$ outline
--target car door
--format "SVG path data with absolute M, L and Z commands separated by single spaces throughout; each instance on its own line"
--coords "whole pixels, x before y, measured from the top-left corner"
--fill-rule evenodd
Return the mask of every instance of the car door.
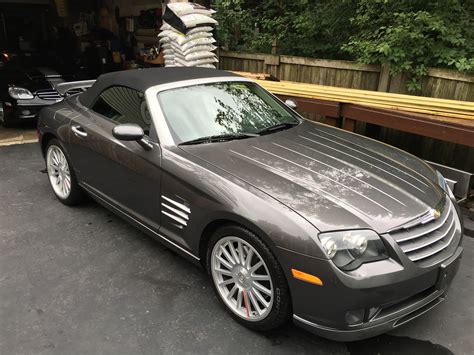
M 70 130 L 70 147 L 73 163 L 78 171 L 80 181 L 89 191 L 128 214 L 144 223 L 155 231 L 159 230 L 160 207 L 159 203 L 161 179 L 161 153 L 156 136 L 149 133 L 154 131 L 144 95 L 140 92 L 130 88 L 121 86 L 114 86 L 103 91 L 91 108 L 71 121 Z M 137 142 L 118 141 L 111 132 L 115 126 L 124 123 L 134 123 L 139 125 L 144 129 L 146 137 L 154 147 L 150 150 L 146 150 Z

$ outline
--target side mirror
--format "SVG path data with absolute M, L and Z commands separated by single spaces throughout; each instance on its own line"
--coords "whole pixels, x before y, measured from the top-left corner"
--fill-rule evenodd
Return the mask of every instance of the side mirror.
M 114 137 L 120 140 L 125 141 L 135 141 L 139 144 L 146 150 L 151 150 L 154 146 L 144 138 L 145 134 L 143 130 L 139 125 L 135 124 L 121 124 L 114 127 L 112 133 Z
M 145 134 L 143 130 L 139 125 L 135 124 L 121 124 L 114 127 L 112 133 L 114 137 L 120 140 L 125 141 L 137 141 L 143 138 Z
M 293 110 L 296 110 L 298 107 L 297 103 L 292 99 L 288 99 L 285 101 L 285 105 L 286 105 Z

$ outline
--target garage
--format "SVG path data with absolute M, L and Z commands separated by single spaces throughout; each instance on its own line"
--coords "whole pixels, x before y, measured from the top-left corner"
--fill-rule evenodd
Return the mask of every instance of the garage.
M 214 41 L 216 22 L 209 6 L 227 10 L 228 2 L 189 4 L 192 14 L 180 13 L 179 1 L 72 0 L 0 1 L 0 266 L 0 354 L 53 353 L 271 353 L 395 354 L 400 353 L 462 354 L 472 352 L 474 243 L 473 238 L 474 211 L 471 168 L 474 107 L 470 101 L 390 92 L 395 79 L 383 65 L 294 57 L 278 52 L 276 39 L 268 46 L 270 53 L 254 54 L 229 50 L 228 43 Z M 421 153 L 418 157 L 369 138 L 392 137 L 401 132 L 413 135 L 411 142 L 427 139 L 441 158 L 433 163 Z M 471 75 L 431 70 L 429 76 L 456 83 L 455 95 L 470 95 Z M 323 80 L 341 80 L 353 85 L 366 74 L 360 85 L 377 86 L 380 91 L 329 84 Z M 234 7 L 239 15 L 259 4 L 251 0 Z M 457 154 L 451 166 L 440 165 L 451 154 Z M 245 29 L 236 26 L 233 34 L 241 40 Z M 291 80 L 284 75 L 307 76 L 308 80 Z M 191 26 L 182 18 L 198 14 Z M 256 36 L 266 29 L 255 25 Z

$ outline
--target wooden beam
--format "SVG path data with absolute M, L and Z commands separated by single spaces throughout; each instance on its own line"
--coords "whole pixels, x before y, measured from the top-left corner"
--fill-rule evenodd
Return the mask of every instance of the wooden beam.
M 293 99 L 298 105 L 297 112 L 315 113 L 323 116 L 330 117 L 336 119 L 340 117 L 341 109 L 340 104 L 332 101 L 319 100 L 313 99 L 307 99 L 295 96 L 275 95 L 279 98 L 284 102 L 288 99 Z
M 432 116 L 393 110 L 387 110 L 364 106 L 353 104 L 343 104 L 341 110 L 341 114 L 346 120 L 349 119 L 353 121 L 360 121 L 415 134 L 473 147 L 474 147 L 474 122 L 465 120 L 453 120 L 446 116 L 446 120 L 440 120 Z M 347 127 L 350 129 L 350 122 Z

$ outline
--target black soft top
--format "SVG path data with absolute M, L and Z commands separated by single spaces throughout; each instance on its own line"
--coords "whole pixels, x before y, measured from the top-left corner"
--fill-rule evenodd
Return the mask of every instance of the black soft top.
M 171 68 L 156 68 L 129 70 L 109 73 L 99 76 L 95 84 L 80 96 L 80 100 L 83 105 L 87 107 L 91 107 L 95 101 L 96 97 L 107 88 L 116 85 L 128 87 L 139 91 L 144 92 L 149 88 L 157 85 L 170 83 L 187 80 L 211 78 L 216 77 L 238 77 L 238 75 L 225 71 L 213 69 L 192 67 L 173 67 Z

